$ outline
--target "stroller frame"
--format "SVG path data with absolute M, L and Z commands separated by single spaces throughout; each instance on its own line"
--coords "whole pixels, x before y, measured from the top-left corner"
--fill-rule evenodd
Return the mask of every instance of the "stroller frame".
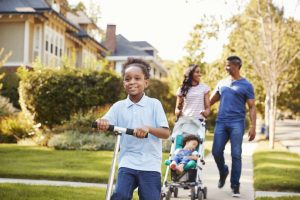
M 207 187 L 204 186 L 201 179 L 202 177 L 202 168 L 205 164 L 204 157 L 204 152 L 205 130 L 205 122 L 199 120 L 192 117 L 180 117 L 178 121 L 176 122 L 172 133 L 171 140 L 172 142 L 169 159 L 170 160 L 174 153 L 176 146 L 176 139 L 177 135 L 195 134 L 195 130 L 197 132 L 197 136 L 199 136 L 200 140 L 199 148 L 198 153 L 198 157 L 195 169 L 190 169 L 178 177 L 175 178 L 176 172 L 172 171 L 169 167 L 167 167 L 163 183 L 161 195 L 161 200 L 165 199 L 170 200 L 173 192 L 175 198 L 178 196 L 178 188 L 189 189 L 191 190 L 191 200 L 195 200 L 196 199 L 201 200 L 207 198 Z M 169 171 L 171 171 L 171 181 L 167 182 Z

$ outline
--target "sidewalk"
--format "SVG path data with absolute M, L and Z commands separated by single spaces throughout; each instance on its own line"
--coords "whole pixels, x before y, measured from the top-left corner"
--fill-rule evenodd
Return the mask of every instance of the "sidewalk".
M 218 169 L 217 168 L 212 154 L 209 154 L 205 160 L 206 164 L 203 168 L 203 182 L 207 189 L 207 200 L 230 200 L 237 199 L 231 196 L 230 179 L 230 173 L 227 178 L 225 186 L 221 189 L 218 188 L 217 185 L 219 177 Z M 243 145 L 242 164 L 243 165 L 242 169 L 242 173 L 240 181 L 241 184 L 240 189 L 241 197 L 238 199 L 243 200 L 254 200 L 254 198 L 253 177 L 252 154 L 256 147 L 257 143 L 244 141 Z M 225 161 L 229 166 L 231 170 L 230 142 L 225 147 Z M 171 198 L 178 200 L 185 200 L 190 199 L 188 190 L 183 190 L 179 190 L 178 198 Z M 243 139 L 246 140 L 246 138 Z

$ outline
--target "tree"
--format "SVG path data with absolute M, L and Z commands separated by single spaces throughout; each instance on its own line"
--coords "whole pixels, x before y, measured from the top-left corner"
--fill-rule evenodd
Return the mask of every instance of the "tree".
M 243 52 L 246 58 L 253 68 L 256 74 L 261 80 L 265 93 L 265 124 L 269 130 L 270 144 L 270 148 L 274 148 L 275 129 L 277 105 L 277 98 L 285 87 L 289 83 L 295 79 L 295 69 L 293 64 L 300 55 L 300 31 L 299 22 L 298 22 L 291 18 L 284 18 L 284 11 L 274 6 L 271 0 L 259 1 L 261 0 L 252 0 L 246 8 L 245 12 L 240 15 L 233 17 L 231 21 L 235 26 L 234 33 L 233 32 L 235 40 L 232 40 L 229 46 L 236 51 Z

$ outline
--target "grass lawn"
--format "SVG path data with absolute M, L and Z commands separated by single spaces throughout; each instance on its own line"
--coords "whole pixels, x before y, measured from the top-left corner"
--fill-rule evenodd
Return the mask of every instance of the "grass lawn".
M 279 197 L 275 198 L 267 197 L 261 197 L 254 199 L 257 200 L 300 200 L 300 196 L 289 196 L 287 197 Z
M 261 149 L 254 153 L 253 157 L 254 165 L 254 186 L 255 190 L 274 191 L 289 191 L 300 192 L 300 156 L 297 154 L 291 153 L 285 150 L 268 150 L 265 148 L 260 147 Z M 260 142 L 259 145 L 264 146 L 266 142 Z
M 44 147 L 23 146 L 12 144 L 0 144 L 0 177 L 5 178 L 17 178 L 40 179 L 72 181 L 92 182 L 101 183 L 107 183 L 113 154 L 113 151 L 65 151 L 55 150 Z M 164 177 L 166 167 L 163 163 L 162 168 L 162 177 Z M 169 153 L 163 153 L 163 161 L 168 158 Z
M 0 184 L 0 199 L 11 200 L 41 200 L 86 200 L 105 199 L 105 188 L 95 188 L 79 187 L 45 186 L 30 185 L 16 184 Z M 135 191 L 133 200 L 138 200 L 138 196 Z

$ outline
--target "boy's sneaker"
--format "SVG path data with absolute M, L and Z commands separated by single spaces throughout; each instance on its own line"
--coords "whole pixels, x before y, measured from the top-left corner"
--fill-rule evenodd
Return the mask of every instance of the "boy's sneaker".
M 229 172 L 228 168 L 226 172 L 224 175 L 220 175 L 220 178 L 218 184 L 218 188 L 222 188 L 224 185 L 227 177 L 229 173 Z
M 240 185 L 233 185 L 235 186 L 231 186 L 232 192 L 232 197 L 240 197 L 239 186 Z

